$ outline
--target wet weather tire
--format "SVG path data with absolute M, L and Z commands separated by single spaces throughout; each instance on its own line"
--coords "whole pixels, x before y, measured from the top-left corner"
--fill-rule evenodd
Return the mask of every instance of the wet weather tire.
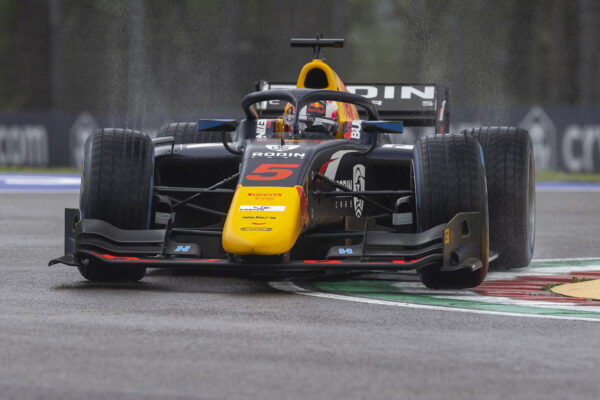
M 478 286 L 487 275 L 488 264 L 487 194 L 485 180 L 485 170 L 482 160 L 481 148 L 475 139 L 466 135 L 437 135 L 432 137 L 426 137 L 417 141 L 413 150 L 412 169 L 415 194 L 415 210 L 417 230 L 421 232 L 441 224 L 447 224 L 458 212 L 480 212 L 481 248 L 484 255 L 482 262 L 483 266 L 475 271 L 463 269 L 450 272 L 439 270 L 440 265 L 427 267 L 418 271 L 418 276 L 425 286 L 434 289 L 454 289 Z
M 490 250 L 498 253 L 498 258 L 490 264 L 490 268 L 500 270 L 529 266 L 533 253 L 535 238 L 535 167 L 532 143 L 527 130 L 511 127 L 483 127 L 483 128 L 467 130 L 463 132 L 476 138 L 482 146 L 486 168 L 490 222 Z
M 150 207 L 153 179 L 153 145 L 151 140 L 146 134 L 132 130 L 114 129 L 102 129 L 96 131 L 86 142 L 84 149 L 84 160 L 80 201 L 82 219 L 100 219 L 122 229 L 147 229 L 149 225 Z M 139 281 L 145 274 L 146 268 L 115 265 L 98 262 L 91 260 L 82 260 L 78 270 L 87 279 L 93 281 Z
M 196 122 L 181 122 L 179 123 L 173 123 L 162 126 L 157 134 L 157 138 L 170 136 L 174 137 L 174 144 L 207 143 L 222 143 L 221 132 L 216 131 L 198 132 L 198 127 Z M 230 133 L 227 133 L 228 141 L 231 141 L 231 137 Z

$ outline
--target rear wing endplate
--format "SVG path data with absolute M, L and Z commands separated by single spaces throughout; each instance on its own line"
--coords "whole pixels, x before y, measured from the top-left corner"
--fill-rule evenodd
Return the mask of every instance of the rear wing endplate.
M 372 84 L 352 84 L 346 85 L 347 90 L 352 93 L 364 96 L 373 102 L 382 120 L 401 121 L 408 127 L 419 127 L 434 126 L 436 133 L 447 133 L 449 129 L 449 88 L 447 84 Z M 257 105 L 260 118 L 279 118 L 283 113 L 285 106 L 282 102 L 275 100 Z M 292 83 L 279 83 L 264 81 L 256 82 L 255 90 L 292 89 L 297 86 Z

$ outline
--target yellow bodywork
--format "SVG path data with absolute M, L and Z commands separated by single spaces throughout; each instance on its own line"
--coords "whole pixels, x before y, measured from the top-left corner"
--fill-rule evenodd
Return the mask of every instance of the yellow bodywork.
M 306 213 L 306 197 L 301 186 L 287 187 L 246 187 L 239 185 L 234 195 L 223 230 L 222 243 L 224 250 L 232 254 L 245 255 L 249 254 L 266 255 L 275 255 L 287 253 L 294 245 L 302 229 L 309 222 Z

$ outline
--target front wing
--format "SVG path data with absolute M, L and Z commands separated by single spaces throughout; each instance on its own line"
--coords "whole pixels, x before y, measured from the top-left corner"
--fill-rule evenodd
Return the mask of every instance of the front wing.
M 117 264 L 124 268 L 131 266 L 144 266 L 150 268 L 194 268 L 212 271 L 266 272 L 271 271 L 399 271 L 435 267 L 450 271 L 466 268 L 473 270 L 481 268 L 488 257 L 481 244 L 480 213 L 459 213 L 447 224 L 439 225 L 421 233 L 412 234 L 371 231 L 366 231 L 361 244 L 350 246 L 333 246 L 329 251 L 326 259 L 313 259 L 291 260 L 284 258 L 267 258 L 250 261 L 240 261 L 233 258 L 201 258 L 201 251 L 195 243 L 178 243 L 166 229 L 124 230 L 115 227 L 104 221 L 89 219 L 79 220 L 78 210 L 68 208 L 65 212 L 65 255 L 50 261 L 49 265 L 60 263 L 77 267 L 92 260 L 108 264 Z M 177 249 L 188 249 L 190 255 L 177 254 Z M 204 232 L 214 236 L 219 232 Z

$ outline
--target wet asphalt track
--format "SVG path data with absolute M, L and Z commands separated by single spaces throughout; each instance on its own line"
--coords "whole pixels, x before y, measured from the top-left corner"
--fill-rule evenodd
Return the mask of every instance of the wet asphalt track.
M 276 292 L 264 282 L 235 278 L 208 277 L 197 274 L 178 275 L 164 271 L 153 272 L 137 285 L 97 285 L 83 281 L 75 269 L 60 266 L 46 267 L 47 260 L 62 253 L 63 207 L 77 205 L 77 194 L 0 194 L 0 399 L 54 398 L 59 399 L 103 398 L 304 399 L 467 399 L 600 399 L 600 327 L 599 323 L 509 317 L 390 307 L 325 299 Z M 600 193 L 538 193 L 536 258 L 600 257 Z

